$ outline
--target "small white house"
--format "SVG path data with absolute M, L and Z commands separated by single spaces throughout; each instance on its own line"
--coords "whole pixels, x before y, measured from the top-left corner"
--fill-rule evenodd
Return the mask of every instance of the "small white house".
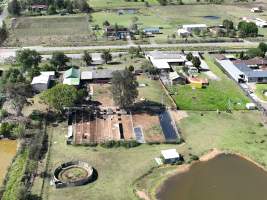
M 178 161 L 179 161 L 180 157 L 181 156 L 177 153 L 176 149 L 169 149 L 165 150 L 162 150 L 161 153 L 164 160 L 164 163 L 174 163 Z
M 183 25 L 182 28 L 187 31 L 191 33 L 193 32 L 191 31 L 197 30 L 201 30 L 199 31 L 204 30 L 208 29 L 207 28 L 207 25 L 205 24 L 186 24 L 188 25 Z
M 258 13 L 263 12 L 263 11 L 261 7 L 253 7 L 253 9 L 252 7 L 250 11 L 254 13 Z
M 31 85 L 34 91 L 39 92 L 41 92 L 47 89 L 48 89 L 51 79 L 53 79 L 55 75 L 55 72 L 51 71 L 47 71 L 49 72 L 40 72 L 42 73 L 38 76 L 37 76 L 32 79 Z
M 256 107 L 255 103 L 248 103 L 247 102 L 246 107 L 248 110 L 252 110 L 256 109 Z
M 192 33 L 187 30 L 183 29 L 179 29 L 178 28 L 177 33 L 180 37 L 189 37 L 191 34 Z

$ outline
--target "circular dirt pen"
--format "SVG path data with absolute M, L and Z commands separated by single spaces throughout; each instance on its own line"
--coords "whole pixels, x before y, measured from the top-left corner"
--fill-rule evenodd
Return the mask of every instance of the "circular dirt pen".
M 92 181 L 93 181 L 93 174 L 94 170 L 92 166 L 85 162 L 79 161 L 72 161 L 70 162 L 64 163 L 55 169 L 53 179 L 54 184 L 56 188 L 69 187 L 74 186 L 78 186 L 86 184 Z

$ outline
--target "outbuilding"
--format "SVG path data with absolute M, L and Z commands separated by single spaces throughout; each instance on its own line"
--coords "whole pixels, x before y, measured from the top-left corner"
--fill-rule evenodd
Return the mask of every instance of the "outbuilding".
M 169 149 L 165 150 L 162 150 L 161 152 L 163 159 L 163 160 L 165 164 L 169 164 L 174 163 L 180 160 L 180 156 L 177 152 L 176 149 Z
M 65 71 L 63 79 L 63 84 L 71 85 L 75 86 L 79 86 L 80 84 L 80 70 L 73 67 L 69 69 L 70 70 Z
M 40 72 L 41 74 L 39 76 L 33 77 L 31 84 L 32 87 L 34 91 L 39 92 L 41 92 L 49 88 L 50 83 L 51 79 L 53 79 L 55 75 L 55 72 L 53 71 L 48 71 L 46 72 Z

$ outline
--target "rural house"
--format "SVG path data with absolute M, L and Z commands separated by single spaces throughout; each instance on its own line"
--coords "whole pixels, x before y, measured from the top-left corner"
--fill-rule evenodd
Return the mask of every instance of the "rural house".
M 64 72 L 63 79 L 63 84 L 71 85 L 75 86 L 79 86 L 80 84 L 80 70 L 73 67 L 68 70 Z
M 31 84 L 32 87 L 34 91 L 39 92 L 41 92 L 49 88 L 50 83 L 51 79 L 53 79 L 55 75 L 55 72 L 53 71 L 47 71 L 45 72 L 41 72 L 41 74 L 40 75 L 33 78 Z

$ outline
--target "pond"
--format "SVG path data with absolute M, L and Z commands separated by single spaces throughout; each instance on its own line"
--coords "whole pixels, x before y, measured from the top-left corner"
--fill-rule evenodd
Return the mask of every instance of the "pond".
M 215 16 L 209 15 L 207 16 L 203 16 L 204 19 L 216 20 L 221 18 L 219 16 Z
M 0 175 L 0 185 L 1 185 L 6 173 L 7 168 L 9 167 L 12 161 L 12 160 L 16 153 L 17 148 L 17 144 L 16 140 L 0 140 Z
M 157 198 L 161 200 L 207 200 L 211 199 L 222 200 L 260 200 L 266 199 L 267 195 L 267 173 L 253 163 L 238 156 L 222 154 L 206 162 L 199 162 L 192 165 L 189 171 L 175 175 L 164 182 L 164 183 L 157 195 Z

